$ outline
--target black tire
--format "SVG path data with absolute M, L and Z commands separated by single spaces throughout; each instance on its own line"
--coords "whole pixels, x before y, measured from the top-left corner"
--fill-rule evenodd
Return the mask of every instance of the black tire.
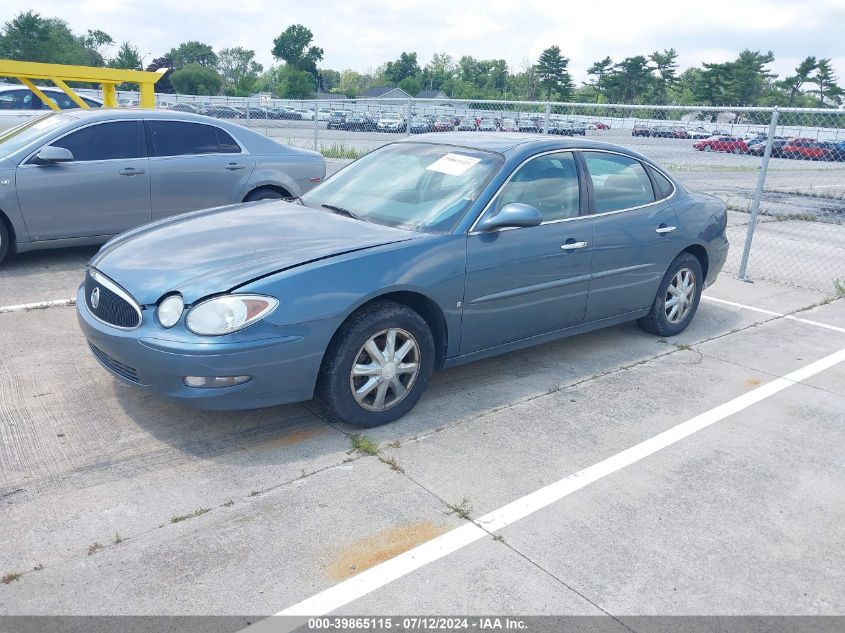
M 416 312 L 405 306 L 389 301 L 378 301 L 365 306 L 349 318 L 335 335 L 325 354 L 317 384 L 316 396 L 334 417 L 358 427 L 368 428 L 391 422 L 403 416 L 415 406 L 427 386 L 434 368 L 435 347 L 433 337 L 425 320 Z M 365 344 L 371 337 L 389 328 L 399 328 L 411 334 L 417 344 L 419 369 L 405 396 L 390 407 L 380 411 L 370 410 L 359 404 L 352 392 L 352 370 Z
M 702 292 L 703 278 L 702 269 L 698 258 L 685 251 L 673 260 L 661 282 L 649 313 L 637 320 L 638 325 L 645 331 L 663 337 L 673 336 L 683 332 L 695 316 Z M 692 303 L 686 316 L 677 323 L 670 322 L 666 313 L 666 303 L 670 285 L 677 274 L 684 269 L 690 270 L 693 274 L 695 283 Z
M 249 202 L 262 200 L 279 199 L 279 200 L 290 196 L 286 196 L 281 192 L 279 190 L 267 187 L 262 187 L 250 192 L 245 198 L 243 202 Z
M 9 231 L 2 218 L 0 218 L 0 263 L 2 263 L 11 250 L 11 239 Z

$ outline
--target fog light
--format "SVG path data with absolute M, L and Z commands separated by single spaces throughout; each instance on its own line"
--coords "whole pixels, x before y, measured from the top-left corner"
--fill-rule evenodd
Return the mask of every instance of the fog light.
M 228 387 L 242 384 L 252 379 L 251 376 L 208 377 L 192 376 L 188 376 L 184 378 L 184 384 L 190 387 L 208 389 Z

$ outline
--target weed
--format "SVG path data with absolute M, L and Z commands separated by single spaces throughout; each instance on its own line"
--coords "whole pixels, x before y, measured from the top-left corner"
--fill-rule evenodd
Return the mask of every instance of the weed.
M 493 540 L 499 542 L 504 543 L 504 539 L 503 535 L 499 534 L 497 534 L 493 536 Z
M 40 571 L 44 569 L 44 565 L 42 563 L 38 563 L 33 569 L 33 571 Z
M 221 507 L 230 507 L 234 505 L 234 501 L 230 499 L 230 500 L 224 503 L 223 503 Z
M 841 298 L 845 297 L 845 279 L 835 279 L 834 282 L 834 291 L 836 298 Z
M 371 440 L 365 436 L 355 434 L 351 434 L 350 439 L 353 450 L 364 454 L 372 456 L 378 454 L 378 446 Z
M 200 508 L 192 513 L 184 515 L 175 515 L 170 518 L 170 523 L 177 523 L 193 518 L 198 517 L 206 513 L 210 512 L 210 508 Z
M 356 160 L 368 152 L 364 150 L 361 150 L 341 144 L 333 144 L 330 146 L 321 146 L 319 151 L 325 158 L 342 159 L 349 159 Z
M 119 532 L 114 532 L 112 539 L 112 541 L 116 546 L 116 544 L 120 544 L 124 540 L 121 536 Z
M 253 497 L 257 496 L 262 492 L 255 490 L 254 490 L 249 493 L 249 497 Z
M 87 551 L 87 556 L 91 556 L 101 550 L 105 547 L 97 542 L 94 542 L 94 543 L 90 545 Z
M 446 507 L 450 510 L 445 514 L 449 515 L 454 514 L 465 520 L 471 520 L 471 516 L 473 509 L 468 498 L 464 497 L 459 504 L 450 504 Z
M 390 466 L 390 468 L 396 472 L 404 473 L 404 470 L 398 462 L 393 456 L 388 458 L 380 456 L 379 460 L 383 463 Z
M 561 386 L 560 382 L 555 382 L 548 388 L 547 393 L 550 394 L 554 393 L 561 390 Z
M 692 346 L 688 344 L 673 343 L 674 346 L 679 350 L 686 351 L 690 351 L 692 350 Z
M 14 581 L 17 581 L 23 575 L 19 572 L 10 572 L 2 576 L 2 584 L 9 584 Z
M 389 448 L 396 449 L 400 448 L 401 444 L 399 440 L 395 440 L 387 444 L 388 449 Z

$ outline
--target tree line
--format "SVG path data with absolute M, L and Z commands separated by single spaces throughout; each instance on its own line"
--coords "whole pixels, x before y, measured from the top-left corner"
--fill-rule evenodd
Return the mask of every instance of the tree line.
M 416 52 L 402 52 L 399 57 L 364 73 L 351 69 L 337 70 L 318 67 L 325 51 L 313 43 L 313 31 L 300 24 L 291 25 L 274 39 L 271 53 L 278 64 L 265 68 L 255 60 L 255 50 L 237 46 L 215 51 L 210 44 L 189 40 L 147 61 L 131 42 L 117 43 L 103 30 L 89 30 L 83 34 L 73 33 L 66 22 L 27 10 L 5 23 L 0 35 L 0 58 L 145 70 L 172 69 L 156 85 L 159 92 L 204 95 L 248 96 L 265 91 L 281 98 L 310 98 L 318 91 L 356 97 L 373 87 L 399 87 L 414 96 L 423 91 L 440 91 L 455 99 L 541 100 L 571 102 L 677 105 L 835 107 L 842 104 L 844 93 L 829 59 L 807 56 L 790 75 L 780 78 L 769 69 L 775 58 L 771 51 L 743 50 L 734 60 L 720 63 L 706 63 L 680 71 L 676 48 L 614 60 L 608 56 L 587 68 L 589 80 L 576 87 L 571 75 L 568 59 L 557 45 L 545 49 L 537 60 L 523 59 L 518 69 L 510 67 L 504 59 L 478 59 L 467 54 L 457 59 L 446 53 L 434 54 L 429 62 L 421 66 Z

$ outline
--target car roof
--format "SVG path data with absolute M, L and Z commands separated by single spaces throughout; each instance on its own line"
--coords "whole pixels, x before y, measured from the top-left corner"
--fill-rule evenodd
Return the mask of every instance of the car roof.
M 529 153 L 559 149 L 589 149 L 617 151 L 652 162 L 650 159 L 626 147 L 606 142 L 581 139 L 579 140 L 526 133 L 476 132 L 441 132 L 419 135 L 398 141 L 399 143 L 416 142 L 451 145 L 480 150 L 497 152 L 504 154 L 516 151 Z

